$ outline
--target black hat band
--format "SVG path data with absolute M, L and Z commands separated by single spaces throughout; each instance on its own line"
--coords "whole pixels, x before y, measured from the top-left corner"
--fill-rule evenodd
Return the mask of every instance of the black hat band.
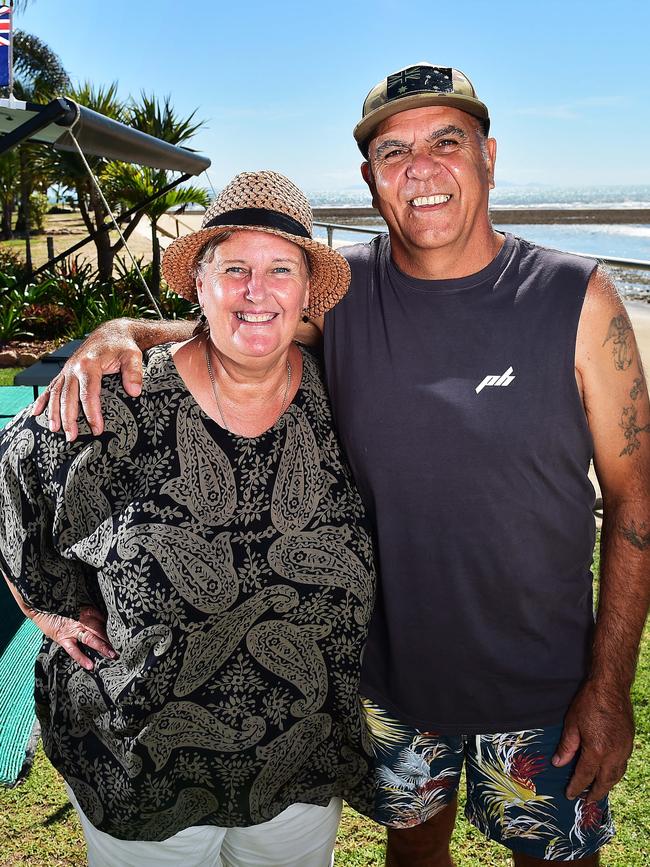
M 272 228 L 286 233 L 296 235 L 305 238 L 312 239 L 309 231 L 299 222 L 286 214 L 265 208 L 243 208 L 229 211 L 216 216 L 205 225 L 203 229 L 219 226 L 225 226 L 236 225 L 265 228 Z

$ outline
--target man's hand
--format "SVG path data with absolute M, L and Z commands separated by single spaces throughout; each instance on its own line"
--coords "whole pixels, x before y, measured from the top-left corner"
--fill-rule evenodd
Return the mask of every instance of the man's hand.
M 629 693 L 615 694 L 612 690 L 588 681 L 577 694 L 566 715 L 563 732 L 552 762 L 557 767 L 565 766 L 579 753 L 578 761 L 566 791 L 567 798 L 573 799 L 587 790 L 586 801 L 593 802 L 602 799 L 623 776 L 633 747 L 634 725 L 632 709 Z
M 77 421 L 80 403 L 94 435 L 100 435 L 104 428 L 100 401 L 101 377 L 106 374 L 121 372 L 123 385 L 126 393 L 136 398 L 140 393 L 142 385 L 142 351 L 160 343 L 186 340 L 191 336 L 194 324 L 183 320 L 171 322 L 119 319 L 104 323 L 95 330 L 65 365 L 61 372 L 33 405 L 32 415 L 38 415 L 43 412 L 49 401 L 49 426 L 51 431 L 58 431 L 62 425 L 68 441 L 74 440 L 78 433 Z
M 84 413 L 95 436 L 103 432 L 103 420 L 100 401 L 101 379 L 104 374 L 121 372 L 123 385 L 129 395 L 136 396 L 140 393 L 142 381 L 142 354 L 132 335 L 127 320 L 116 320 L 104 324 L 91 334 L 65 365 L 62 371 L 50 384 L 47 390 L 37 398 L 32 409 L 32 416 L 42 413 L 49 401 L 49 426 L 51 431 L 59 431 L 62 422 L 67 441 L 73 441 L 78 433 L 77 421 L 80 401 Z

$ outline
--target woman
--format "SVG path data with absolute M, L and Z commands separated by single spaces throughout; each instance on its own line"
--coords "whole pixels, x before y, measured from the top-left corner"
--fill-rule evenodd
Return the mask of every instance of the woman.
M 22 415 L 0 441 L 0 496 L 7 522 L 0 541 L 1 564 L 25 606 L 74 619 L 83 605 L 105 609 L 108 638 L 120 656 L 112 659 L 95 654 L 92 670 L 81 668 L 53 642 L 46 640 L 37 662 L 37 705 L 47 754 L 64 777 L 86 833 L 90 865 L 181 863 L 321 867 L 330 863 L 343 796 L 361 811 L 370 808 L 372 785 L 357 691 L 360 657 L 375 593 L 371 541 L 363 510 L 333 430 L 331 415 L 317 363 L 291 340 L 303 313 L 322 314 L 346 294 L 350 271 L 343 257 L 311 239 L 312 214 L 304 195 L 287 179 L 270 171 L 238 175 L 207 210 L 201 231 L 177 240 L 166 251 L 162 271 L 173 290 L 200 303 L 203 313 L 193 339 L 149 352 L 141 397 L 128 397 L 116 375 L 105 383 L 106 429 L 97 440 L 88 433 L 71 443 L 47 429 L 47 418 Z M 76 639 L 106 652 L 90 625 Z

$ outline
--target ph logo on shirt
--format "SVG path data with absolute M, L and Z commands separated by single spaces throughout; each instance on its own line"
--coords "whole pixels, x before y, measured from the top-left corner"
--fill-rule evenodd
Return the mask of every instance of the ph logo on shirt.
M 500 386 L 507 387 L 515 378 L 512 366 L 511 366 L 501 375 L 487 375 L 477 387 L 475 390 L 477 394 L 481 392 L 485 386 Z

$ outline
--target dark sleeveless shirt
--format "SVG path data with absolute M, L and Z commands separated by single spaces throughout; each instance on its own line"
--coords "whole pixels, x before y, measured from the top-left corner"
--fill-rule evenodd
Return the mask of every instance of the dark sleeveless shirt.
M 591 561 L 594 541 L 593 488 L 587 475 L 593 445 L 574 375 L 575 340 L 582 304 L 594 262 L 545 249 L 507 234 L 502 250 L 484 270 L 465 278 L 435 282 L 408 278 L 393 265 L 387 235 L 344 251 L 352 268 L 352 286 L 346 298 L 326 316 L 325 349 L 327 378 L 336 421 L 358 485 L 376 529 L 380 587 L 362 671 L 362 692 L 405 722 L 425 730 L 472 734 L 517 730 L 560 722 L 585 673 L 593 621 Z

